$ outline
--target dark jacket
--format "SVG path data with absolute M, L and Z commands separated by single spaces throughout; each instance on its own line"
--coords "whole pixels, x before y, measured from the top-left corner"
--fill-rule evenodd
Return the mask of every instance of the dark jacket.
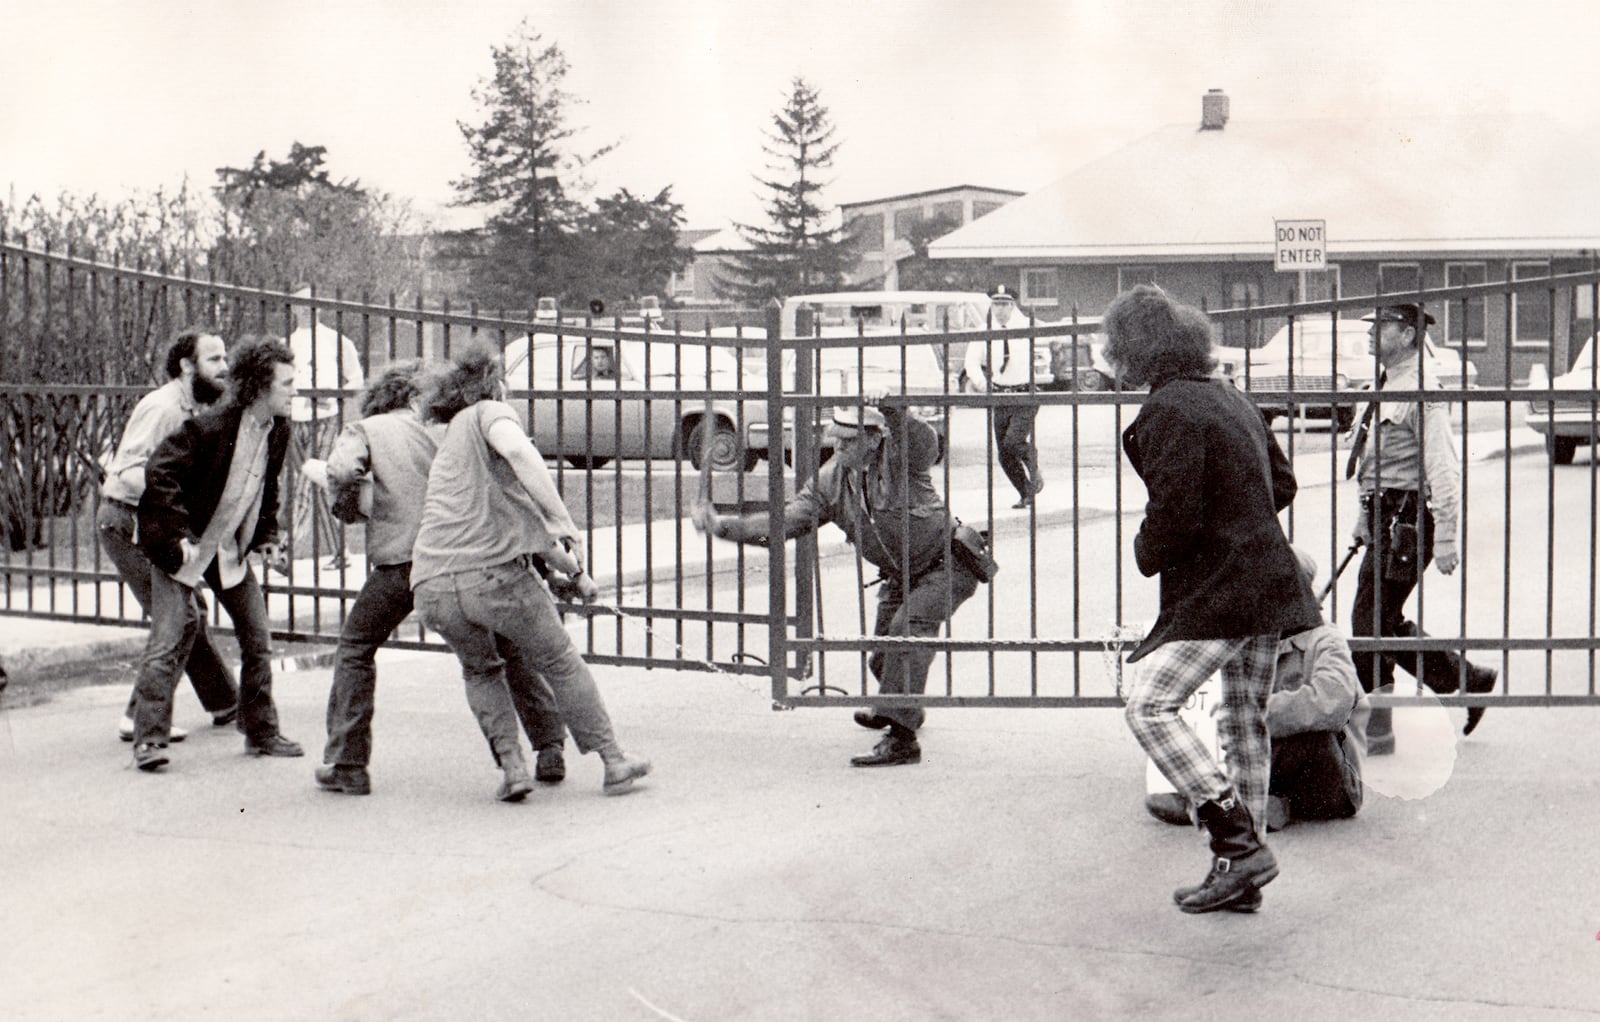
M 1167 641 L 1242 637 L 1295 631 L 1322 623 L 1316 602 L 1301 574 L 1276 515 L 1294 498 L 1298 487 L 1285 456 L 1254 405 L 1225 380 L 1185 376 L 1157 386 L 1123 436 L 1124 451 L 1148 490 L 1147 514 L 1133 543 L 1136 562 L 1144 576 L 1161 574 L 1159 615 L 1149 634 L 1128 658 L 1133 662 Z
M 146 466 L 146 486 L 138 508 L 138 543 L 153 565 L 170 575 L 182 568 L 181 539 L 198 543 L 217 508 L 226 485 L 243 408 L 231 403 L 188 419 L 152 453 Z M 279 479 L 289 443 L 290 427 L 287 418 L 275 417 L 267 442 L 267 466 L 258 521 L 245 553 L 278 539 Z

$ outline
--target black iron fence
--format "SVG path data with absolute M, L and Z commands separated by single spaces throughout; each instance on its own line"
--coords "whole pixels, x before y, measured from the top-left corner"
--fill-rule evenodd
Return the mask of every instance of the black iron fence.
M 7 244 L 0 246 L 0 513 L 0 613 L 138 625 L 143 618 L 94 540 L 99 479 L 134 402 L 154 384 L 163 347 L 183 325 L 210 323 L 231 341 L 248 332 L 301 337 L 310 361 L 309 442 L 322 444 L 353 411 L 357 385 L 395 358 L 443 358 L 463 343 L 487 343 L 504 355 L 510 392 L 586 536 L 590 570 L 603 584 L 599 604 L 567 608 L 572 632 L 594 662 L 766 675 L 779 706 L 861 705 L 875 698 L 866 654 L 893 644 L 919 643 L 939 653 L 925 703 L 952 705 L 1108 706 L 1117 704 L 1122 650 L 1155 615 L 1156 584 L 1134 571 L 1128 551 L 1145 499 L 1118 441 L 1143 399 L 1096 371 L 1097 319 L 980 330 L 800 338 L 780 337 L 775 314 L 766 330 L 561 321 L 255 289 Z M 1597 459 L 1570 464 L 1592 439 L 1600 393 L 1592 351 L 1596 272 L 1386 296 L 1468 314 L 1503 307 L 1509 339 L 1517 303 L 1541 302 L 1553 327 L 1542 351 L 1525 340 L 1494 355 L 1441 333 L 1418 390 L 1386 390 L 1386 401 L 1447 404 L 1462 468 L 1462 565 L 1453 576 L 1425 573 L 1411 610 L 1426 636 L 1351 640 L 1355 653 L 1415 656 L 1426 650 L 1466 651 L 1502 671 L 1494 695 L 1446 697 L 1452 704 L 1545 705 L 1595 702 Z M 959 518 L 989 528 L 1002 569 L 935 639 L 872 636 L 873 572 L 830 529 L 792 546 L 734 547 L 696 532 L 687 516 L 698 501 L 774 514 L 829 453 L 818 427 L 842 395 L 822 384 L 830 348 L 857 360 L 856 383 L 867 380 L 867 353 L 889 350 L 901 368 L 888 400 L 939 420 L 946 441 L 933 481 Z M 1348 631 L 1355 572 L 1333 580 L 1359 507 L 1355 484 L 1342 478 L 1349 442 L 1336 430 L 1360 415 L 1380 370 L 1356 321 L 1380 300 L 1364 297 L 1210 312 L 1216 323 L 1263 323 L 1264 348 L 1219 352 L 1225 372 L 1271 416 L 1302 487 L 1283 525 L 1320 563 L 1326 615 Z M 279 636 L 331 642 L 365 575 L 361 532 L 324 519 L 321 498 L 290 465 L 285 488 L 292 555 L 286 576 L 268 573 L 269 609 Z M 1031 505 L 1017 510 L 996 465 L 993 409 L 1025 403 L 1038 405 L 1037 441 L 1047 486 Z M 967 344 L 1016 335 L 1052 350 L 1027 390 L 995 394 L 967 391 L 954 371 Z M 912 388 L 911 351 L 935 352 L 939 382 Z M 442 649 L 414 625 L 396 642 Z M 1543 364 L 1527 385 L 1513 385 L 1532 352 Z

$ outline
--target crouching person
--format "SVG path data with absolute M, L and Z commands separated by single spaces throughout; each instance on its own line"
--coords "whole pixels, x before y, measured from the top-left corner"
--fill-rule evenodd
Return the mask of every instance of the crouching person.
M 1324 624 L 1285 637 L 1279 641 L 1275 680 L 1266 706 L 1271 758 L 1267 829 L 1274 832 L 1298 820 L 1327 820 L 1353 817 L 1362 806 L 1364 793 L 1362 777 L 1370 705 L 1360 684 L 1346 639 L 1335 627 Z M 1173 792 L 1147 795 L 1146 807 L 1153 816 L 1170 823 L 1190 825 L 1192 808 L 1184 797 Z M 1294 551 L 1309 586 L 1316 573 L 1315 562 L 1302 549 Z
M 577 528 L 552 481 L 543 458 L 525 434 L 513 409 L 503 402 L 503 374 L 498 357 L 481 347 L 469 347 L 428 384 L 424 405 L 429 418 L 448 424 L 430 469 L 421 521 L 413 550 L 411 578 L 416 607 L 426 625 L 444 637 L 461 662 L 468 699 L 504 777 L 496 798 L 520 802 L 532 788 L 507 685 L 525 685 L 529 672 L 508 670 L 499 645 L 506 642 L 544 677 L 580 752 L 598 752 L 605 763 L 604 793 L 622 793 L 650 771 L 649 761 L 623 753 L 591 674 L 563 625 L 552 595 L 533 567 L 539 556 L 557 570 L 579 575 L 583 556 Z

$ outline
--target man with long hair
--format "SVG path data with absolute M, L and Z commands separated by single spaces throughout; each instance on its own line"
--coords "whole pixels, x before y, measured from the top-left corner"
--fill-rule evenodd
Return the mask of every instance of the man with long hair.
M 139 545 L 151 562 L 151 629 L 140 671 L 135 729 L 135 764 L 143 771 L 155 771 L 167 765 L 174 685 L 200 631 L 203 614 L 197 589 L 204 578 L 233 622 L 241 657 L 238 724 L 250 755 L 292 757 L 303 755 L 301 747 L 281 735 L 271 689 L 270 636 L 264 600 L 248 559 L 253 552 L 270 562 L 279 558 L 279 479 L 289 440 L 288 414 L 295 391 L 293 356 L 281 341 L 251 337 L 236 346 L 229 365 L 230 397 L 219 408 L 187 421 L 155 450 L 145 468 L 146 485 L 138 509 Z
M 410 581 L 413 546 L 419 529 L 430 468 L 445 427 L 422 422 L 419 378 L 424 369 L 416 360 L 391 364 L 364 392 L 361 405 L 362 419 L 345 427 L 333 446 L 326 469 L 335 509 L 350 508 L 346 520 L 364 521 L 366 529 L 367 577 L 341 629 L 327 711 L 327 741 L 323 765 L 314 772 L 322 789 L 356 795 L 370 794 L 371 731 L 376 683 L 375 653 L 412 612 L 414 604 Z M 549 688 L 516 646 L 502 639 L 496 645 L 506 665 L 514 707 L 538 755 L 535 778 L 552 784 L 564 779 L 564 726 Z M 370 491 L 370 504 L 362 515 L 360 498 L 350 496 L 364 487 Z
M 508 643 L 544 676 L 580 752 L 598 752 L 604 763 L 604 793 L 621 794 L 650 771 L 649 761 L 623 753 L 594 679 L 561 621 L 553 596 L 535 570 L 534 558 L 541 557 L 558 570 L 578 575 L 582 562 L 582 540 L 541 455 L 528 438 L 512 408 L 504 402 L 504 376 L 498 357 L 483 347 L 468 346 L 431 382 L 424 404 L 428 418 L 448 425 L 430 470 L 422 519 L 414 546 L 411 579 L 417 608 L 425 624 L 443 636 L 461 661 L 467 697 L 504 777 L 495 797 L 506 802 L 521 801 L 532 788 L 512 714 L 508 684 L 520 684 L 518 673 L 508 673 L 500 648 Z
M 166 352 L 164 366 L 168 381 L 139 400 L 130 416 L 102 487 L 96 521 L 101 545 L 140 607 L 148 614 L 151 606 L 151 563 L 135 542 L 137 508 L 145 488 L 145 466 L 153 451 L 185 421 L 216 402 L 227 391 L 227 350 L 221 337 L 206 330 L 189 329 L 179 333 Z M 213 644 L 202 620 L 184 669 L 203 707 L 211 713 L 214 727 L 232 724 L 237 714 L 238 690 L 231 672 Z M 135 683 L 117 732 L 123 741 L 133 742 L 137 692 Z M 183 741 L 186 731 L 173 726 L 168 741 Z
M 1137 740 L 1178 792 L 1196 806 L 1199 822 L 1209 831 L 1213 866 L 1201 884 L 1176 890 L 1173 898 L 1182 912 L 1255 911 L 1261 904 L 1260 888 L 1278 875 L 1277 860 L 1264 841 L 1270 760 L 1266 719 L 1280 634 L 1320 625 L 1320 614 L 1276 516 L 1291 502 L 1298 488 L 1286 458 L 1256 407 L 1229 382 L 1213 377 L 1211 325 L 1200 311 L 1172 301 L 1158 286 L 1141 285 L 1116 297 L 1105 314 L 1106 355 L 1129 386 L 1150 386 L 1149 396 L 1122 438 L 1125 454 L 1147 488 L 1146 514 L 1132 545 L 1140 573 L 1161 576 L 1158 619 L 1128 661 L 1145 661 L 1128 694 L 1126 719 Z M 1178 712 L 1197 688 L 1220 669 L 1223 683 L 1218 725 L 1226 755 L 1226 774 Z

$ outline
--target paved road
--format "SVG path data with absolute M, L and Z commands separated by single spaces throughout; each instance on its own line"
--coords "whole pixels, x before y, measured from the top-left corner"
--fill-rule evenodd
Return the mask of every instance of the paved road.
M 1448 783 L 1422 799 L 1374 793 L 1356 821 L 1293 827 L 1273 841 L 1285 868 L 1260 916 L 1183 917 L 1168 904 L 1171 887 L 1198 879 L 1205 857 L 1198 836 L 1142 814 L 1143 760 L 1115 710 L 934 710 L 919 767 L 867 773 L 844 765 L 871 741 L 840 709 L 772 713 L 764 679 L 705 673 L 602 668 L 601 682 L 624 741 L 657 763 L 649 783 L 625 799 L 599 797 L 599 763 L 570 754 L 570 780 L 515 807 L 491 801 L 495 777 L 447 656 L 401 652 L 383 655 L 373 797 L 326 796 L 311 785 L 329 676 L 325 669 L 279 676 L 285 730 L 314 751 L 306 761 L 245 760 L 237 734 L 209 729 L 191 694 L 180 695 L 178 721 L 197 730 L 165 776 L 138 775 L 108 729 L 126 695 L 121 685 L 66 690 L 35 706 L 0 702 L 0 923 L 0 1018 L 511 1019 L 538 1013 L 570 1019 L 1235 1019 L 1578 1019 L 1599 1016 L 1600 888 L 1592 847 L 1600 822 L 1593 709 L 1494 709 L 1475 735 L 1452 745 Z M 1474 629 L 1509 617 L 1512 634 L 1588 632 L 1590 473 L 1582 465 L 1553 474 L 1540 457 L 1501 462 L 1471 463 L 1467 618 Z M 1073 528 L 1054 515 L 1030 569 L 1024 530 L 1005 531 L 1006 577 L 1034 576 L 1044 632 L 1059 627 Z M 1512 690 L 1587 686 L 1586 654 L 1513 654 Z M 1332 542 L 1332 514 L 1345 523 L 1354 497 L 1343 485 L 1308 488 L 1295 510 L 1301 541 Z M 1116 518 L 1102 515 L 1077 527 L 1084 569 L 1117 556 Z M 1429 574 L 1426 613 L 1448 624 L 1459 614 L 1459 582 Z M 825 564 L 827 607 L 855 606 L 847 558 Z M 1005 630 L 1028 620 L 1018 588 L 1003 587 L 994 620 Z M 1130 578 L 1123 601 L 1130 618 L 1154 601 L 1154 583 Z M 1416 765 L 1401 722 L 1402 755 L 1377 768 L 1393 774 Z M 1043 659 L 1039 684 L 1063 684 L 1060 656 Z M 959 620 L 982 633 L 990 615 L 976 603 Z M 1017 667 L 1003 681 L 1026 688 L 1036 675 Z M 1106 594 L 1083 595 L 1098 614 Z

